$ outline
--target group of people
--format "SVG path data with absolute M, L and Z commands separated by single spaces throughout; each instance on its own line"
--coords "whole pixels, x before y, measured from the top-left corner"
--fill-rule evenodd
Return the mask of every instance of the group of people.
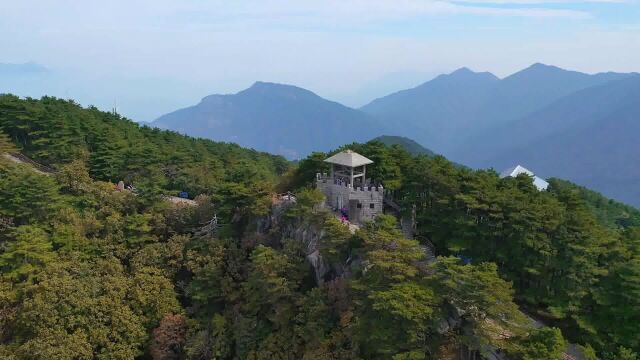
M 339 209 L 340 214 L 341 216 L 340 218 L 342 223 L 344 224 L 348 224 L 349 222 L 349 218 L 347 209 L 343 207 L 344 208 Z
M 125 186 L 124 182 L 123 181 L 119 181 L 117 185 L 116 183 L 115 186 L 116 190 L 121 191 L 127 190 L 132 191 L 132 192 L 136 190 L 134 186 L 131 184 Z

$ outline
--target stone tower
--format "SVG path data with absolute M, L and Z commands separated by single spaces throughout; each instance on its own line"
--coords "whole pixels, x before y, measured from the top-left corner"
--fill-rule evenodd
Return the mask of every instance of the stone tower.
M 335 210 L 345 209 L 351 222 L 359 223 L 372 220 L 379 214 L 383 212 L 383 186 L 372 186 L 366 178 L 366 165 L 374 163 L 370 159 L 350 150 L 345 150 L 326 159 L 324 161 L 331 164 L 331 171 L 330 175 L 317 173 L 316 187 L 323 192 L 327 200 L 327 206 Z

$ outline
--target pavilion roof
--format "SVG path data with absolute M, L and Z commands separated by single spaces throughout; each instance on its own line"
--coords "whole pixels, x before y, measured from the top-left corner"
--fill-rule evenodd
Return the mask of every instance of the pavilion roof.
M 325 162 L 350 167 L 357 167 L 373 163 L 373 161 L 351 150 L 344 150 L 324 160 Z

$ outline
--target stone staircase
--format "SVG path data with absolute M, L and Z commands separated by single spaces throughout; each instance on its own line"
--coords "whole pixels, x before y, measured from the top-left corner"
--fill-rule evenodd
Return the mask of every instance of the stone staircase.
M 414 237 L 414 233 L 412 224 L 410 219 L 404 217 L 400 219 L 400 229 L 401 229 L 404 236 L 408 239 L 413 239 Z
M 420 246 L 425 254 L 427 264 L 430 264 L 436 261 L 436 250 L 434 245 L 427 239 L 423 237 L 418 237 L 413 238 L 418 241 L 419 241 L 420 245 Z
M 411 220 L 405 217 L 400 219 L 400 228 L 405 238 L 410 239 L 414 239 L 420 242 L 420 246 L 425 254 L 427 264 L 433 263 L 436 259 L 435 250 L 435 246 L 427 239 L 423 237 L 416 236 L 414 233 L 413 226 Z
M 390 195 L 386 194 L 385 194 L 383 198 L 384 204 L 394 209 L 395 211 L 399 212 L 401 211 L 401 207 L 400 206 Z

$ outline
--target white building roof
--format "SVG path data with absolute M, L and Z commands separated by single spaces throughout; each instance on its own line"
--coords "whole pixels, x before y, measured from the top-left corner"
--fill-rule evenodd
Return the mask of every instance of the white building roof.
M 520 165 L 515 166 L 505 170 L 500 174 L 500 178 L 511 177 L 516 177 L 520 174 L 524 173 L 530 176 L 535 176 L 534 173 Z
M 540 191 L 545 190 L 546 190 L 549 185 L 549 183 L 543 179 L 537 176 L 534 176 L 533 183 Z
M 373 161 L 351 150 L 345 150 L 330 157 L 324 160 L 325 162 L 350 167 L 357 167 L 373 163 Z
M 517 165 L 508 169 L 507 169 L 500 174 L 500 178 L 512 177 L 516 177 L 521 174 L 525 174 L 533 178 L 533 183 L 539 191 L 546 190 L 548 186 L 548 182 L 541 178 L 537 176 L 531 171 L 527 169 L 520 165 Z

